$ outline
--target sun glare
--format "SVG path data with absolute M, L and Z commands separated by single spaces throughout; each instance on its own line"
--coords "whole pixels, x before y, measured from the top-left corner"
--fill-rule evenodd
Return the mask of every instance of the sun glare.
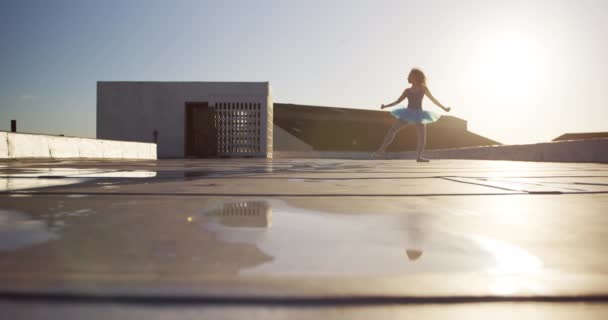
M 497 140 L 503 142 L 510 142 L 522 140 L 526 133 L 517 129 L 529 126 L 533 120 L 542 115 L 543 108 L 551 97 L 550 89 L 554 83 L 552 65 L 553 67 L 549 40 L 538 32 L 529 31 L 523 27 L 516 29 L 489 29 L 478 37 L 469 49 L 462 81 L 471 94 L 467 95 L 468 109 L 462 114 L 482 132 L 500 132 L 501 134 L 493 133 Z
M 480 89 L 491 97 L 516 98 L 531 99 L 537 86 L 541 84 L 547 72 L 546 64 L 548 56 L 540 44 L 532 38 L 528 37 L 522 32 L 498 33 L 486 39 L 481 39 L 475 61 Z

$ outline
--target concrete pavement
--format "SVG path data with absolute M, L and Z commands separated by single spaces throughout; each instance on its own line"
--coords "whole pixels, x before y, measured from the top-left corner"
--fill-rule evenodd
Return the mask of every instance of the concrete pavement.
M 371 301 L 442 301 L 446 299 L 517 301 L 603 300 L 608 294 L 608 260 L 606 256 L 608 233 L 608 165 L 596 164 L 439 160 L 424 165 L 407 160 L 248 159 L 97 162 L 93 161 L 13 161 L 0 163 L 0 290 L 3 294 L 56 296 L 130 297 L 240 300 L 253 297 L 269 302 L 284 299 L 329 299 L 367 299 Z

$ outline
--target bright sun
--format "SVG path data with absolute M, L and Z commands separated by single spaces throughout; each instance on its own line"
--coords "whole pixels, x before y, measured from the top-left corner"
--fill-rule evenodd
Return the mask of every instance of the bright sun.
M 489 98 L 502 97 L 506 98 L 529 99 L 533 98 L 534 93 L 545 77 L 547 70 L 546 65 L 548 56 L 540 44 L 532 38 L 527 37 L 524 32 L 501 32 L 484 39 L 480 39 L 478 50 L 473 62 L 478 79 L 476 83 L 480 85 L 479 89 Z
M 493 132 L 501 132 L 503 135 L 496 135 L 496 139 L 507 141 L 516 140 L 526 135 L 525 130 L 531 125 L 540 126 L 533 121 L 541 116 L 544 109 L 549 100 L 551 88 L 553 59 L 548 45 L 550 40 L 537 33 L 527 32 L 525 28 L 518 29 L 486 30 L 485 35 L 478 37 L 469 49 L 466 64 L 466 72 L 462 74 L 464 86 L 471 92 L 466 97 L 469 109 L 462 114 L 473 123 L 482 131 Z

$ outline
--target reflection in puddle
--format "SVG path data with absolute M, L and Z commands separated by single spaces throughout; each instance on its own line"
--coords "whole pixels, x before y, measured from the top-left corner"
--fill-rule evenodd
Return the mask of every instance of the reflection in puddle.
M 72 194 L 66 195 L 67 198 L 83 198 L 88 197 L 88 195 Z
M 17 211 L 0 209 L 0 251 L 8 251 L 15 250 L 46 242 L 60 237 L 57 230 L 48 227 L 45 221 L 41 220 L 32 220 L 24 213 Z
M 210 173 L 206 171 L 189 171 L 187 172 L 183 172 L 184 179 L 185 178 L 199 178 L 206 177 L 210 175 Z
M 64 168 L 29 168 L 22 170 L 11 170 L 7 172 L 0 172 L 0 177 L 5 178 L 53 178 L 57 179 L 69 177 L 70 178 L 148 178 L 156 176 L 156 172 L 143 170 L 112 170 L 90 169 Z
M 52 178 L 0 178 L 0 192 L 9 191 L 14 191 L 19 190 L 41 188 L 61 186 L 82 183 L 90 180 L 91 179 L 77 178 L 64 178 L 60 179 Z
M 409 260 L 413 261 L 417 260 L 421 257 L 423 252 L 419 250 L 415 250 L 410 249 L 406 250 L 406 254 Z
M 224 203 L 188 219 L 214 234 L 216 238 L 229 243 L 246 243 L 254 245 L 273 259 L 269 262 L 241 270 L 241 274 L 276 275 L 338 276 L 367 275 L 379 276 L 412 273 L 468 272 L 484 272 L 494 274 L 515 274 L 536 272 L 542 268 L 542 262 L 522 249 L 494 239 L 456 234 L 434 226 L 430 216 L 421 214 L 331 214 L 291 207 L 279 200 L 258 200 Z
M 99 178 L 151 178 L 156 176 L 156 172 L 150 171 L 107 171 L 92 169 L 50 168 L 52 169 L 31 169 L 8 173 L 0 173 L 0 192 L 61 186 L 69 185 L 87 182 Z
M 542 262 L 538 258 L 531 255 L 522 249 L 493 239 L 482 237 L 473 237 L 480 247 L 489 252 L 495 252 L 496 264 L 494 268 L 490 270 L 492 273 L 504 275 L 505 274 L 532 273 L 540 271 L 542 268 Z
M 272 218 L 272 210 L 270 204 L 264 201 L 250 201 L 246 202 L 242 202 L 226 203 L 219 209 L 209 211 L 202 216 L 202 220 L 206 222 L 208 225 L 217 224 L 227 227 L 250 228 L 268 228 L 271 226 Z
M 90 215 L 94 213 L 95 212 L 91 209 L 81 209 L 77 210 L 71 211 L 58 212 L 53 214 L 54 219 L 58 219 L 66 217 L 85 217 Z

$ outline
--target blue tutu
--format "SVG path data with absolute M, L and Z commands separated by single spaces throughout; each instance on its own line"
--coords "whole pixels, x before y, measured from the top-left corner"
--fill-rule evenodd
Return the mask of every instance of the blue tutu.
M 442 116 L 433 112 L 420 109 L 412 108 L 399 108 L 391 111 L 391 115 L 395 117 L 395 118 L 404 122 L 426 124 L 435 122 Z

